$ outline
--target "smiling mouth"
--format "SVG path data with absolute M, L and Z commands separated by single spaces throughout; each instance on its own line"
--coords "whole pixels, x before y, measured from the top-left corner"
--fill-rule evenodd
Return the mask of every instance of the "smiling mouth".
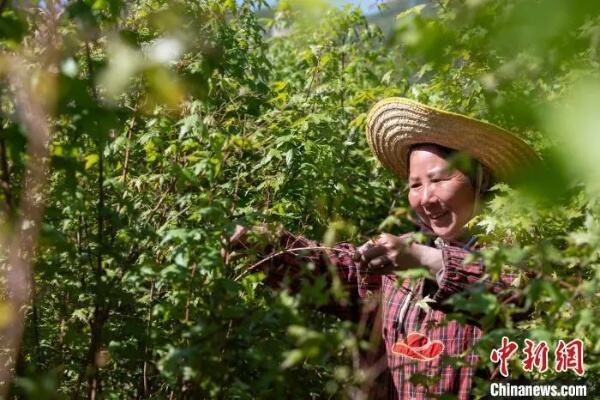
M 440 219 L 444 217 L 448 213 L 445 211 L 437 214 L 433 214 L 429 216 L 429 219 L 435 221 Z

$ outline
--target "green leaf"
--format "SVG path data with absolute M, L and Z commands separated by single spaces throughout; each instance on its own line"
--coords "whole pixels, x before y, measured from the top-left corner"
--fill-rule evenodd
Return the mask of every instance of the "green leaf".
M 94 166 L 99 160 L 99 155 L 97 154 L 90 154 L 84 158 L 85 160 L 85 170 L 88 170 Z

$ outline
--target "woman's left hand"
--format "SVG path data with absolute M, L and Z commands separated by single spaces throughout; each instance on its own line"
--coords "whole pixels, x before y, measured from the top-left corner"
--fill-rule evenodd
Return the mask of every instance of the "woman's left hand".
M 378 238 L 368 241 L 357 249 L 354 257 L 354 261 L 359 262 L 361 268 L 365 268 L 372 271 L 376 271 L 383 274 L 397 270 L 404 270 L 412 267 L 423 266 L 427 267 L 433 275 L 443 267 L 442 252 L 438 249 L 414 243 L 409 244 L 406 240 L 394 235 L 388 234 L 382 234 Z

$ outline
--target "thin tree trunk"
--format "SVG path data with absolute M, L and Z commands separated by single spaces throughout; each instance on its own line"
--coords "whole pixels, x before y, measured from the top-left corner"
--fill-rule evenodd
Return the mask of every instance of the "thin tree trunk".
M 104 214 L 105 204 L 104 181 L 104 143 L 102 139 L 98 139 L 97 147 L 98 155 L 98 185 L 97 222 L 97 250 L 94 271 L 95 292 L 94 307 L 94 311 L 90 323 L 91 332 L 90 345 L 87 354 L 86 367 L 89 368 L 88 383 L 88 399 L 95 400 L 101 390 L 101 376 L 97 360 L 98 353 L 102 344 L 102 334 L 106 320 L 108 319 L 109 311 L 107 304 L 106 290 L 108 289 L 103 281 L 104 272 L 103 268 L 104 244 Z M 93 97 L 97 102 L 98 98 L 93 81 L 94 71 L 91 56 L 90 44 L 86 40 L 85 47 L 89 81 Z
M 186 323 L 189 322 L 190 318 L 190 304 L 192 300 L 193 294 L 193 290 L 194 286 L 193 283 L 196 273 L 197 265 L 198 264 L 194 263 L 190 274 L 190 279 L 188 287 L 188 295 L 186 301 L 185 312 L 185 316 L 184 320 Z
M 123 163 L 122 181 L 123 183 L 125 186 L 127 177 L 129 164 L 130 152 L 131 140 L 133 128 L 135 124 L 135 120 L 133 118 L 132 120 L 128 127 L 127 138 L 127 142 L 125 152 L 124 165 Z
M 32 280 L 32 291 L 31 295 L 32 307 L 31 321 L 33 337 L 33 358 L 35 362 L 37 368 L 41 368 L 42 359 L 41 358 L 41 348 L 40 341 L 39 320 L 40 322 L 39 314 L 39 310 L 37 304 L 37 294 L 36 285 L 34 280 Z
M 155 287 L 154 282 L 151 283 L 149 305 L 147 315 L 147 319 L 145 339 L 144 348 L 143 355 L 144 353 L 144 361 L 142 367 L 142 373 L 143 371 L 140 387 L 138 391 L 138 398 L 148 398 L 150 393 L 150 387 L 148 377 L 148 370 L 150 365 L 149 361 L 148 361 L 150 357 L 149 352 L 148 339 L 152 333 L 150 332 L 152 325 L 152 304 L 154 295 Z
M 99 167 L 98 190 L 99 194 L 97 209 L 97 222 L 98 226 L 97 241 L 98 245 L 96 263 L 94 274 L 96 291 L 95 296 L 95 304 L 91 324 L 91 337 L 90 346 L 88 354 L 88 364 L 91 368 L 91 373 L 88 379 L 89 389 L 88 398 L 92 400 L 96 399 L 97 395 L 100 390 L 101 384 L 100 372 L 96 362 L 96 356 L 101 345 L 102 341 L 102 332 L 108 313 L 105 302 L 106 302 L 105 293 L 106 288 L 102 281 L 103 273 L 103 254 L 104 232 L 104 219 L 103 215 L 104 205 L 104 173 L 103 169 L 104 163 L 103 151 L 102 146 L 99 146 L 99 159 L 98 163 Z
M 10 173 L 7 156 L 6 145 L 4 137 L 0 137 L 0 166 L 2 175 L 1 178 L 1 184 L 4 194 L 6 205 L 6 210 L 7 216 L 9 220 L 13 218 L 14 214 L 12 195 L 11 190 L 10 177 Z M 1 123 L 0 126 L 0 134 L 2 130 Z
M 12 320 L 0 333 L 0 339 L 5 350 L 0 355 L 0 398 L 6 398 L 9 388 L 16 361 L 19 355 L 23 337 L 26 314 L 31 300 L 33 276 L 32 271 L 33 258 L 42 218 L 46 199 L 45 193 L 47 181 L 48 159 L 48 144 L 50 129 L 47 122 L 48 116 L 47 111 L 34 94 L 32 89 L 22 73 L 25 69 L 17 57 L 4 59 L 5 64 L 12 67 L 9 77 L 15 88 L 15 95 L 18 115 L 28 134 L 27 162 L 24 175 L 25 179 L 20 205 L 21 219 L 16 222 L 8 235 L 0 233 L 0 249 L 6 257 L 4 276 L 5 282 L 5 301 L 10 307 Z M 53 75 L 49 73 L 47 79 L 52 82 Z

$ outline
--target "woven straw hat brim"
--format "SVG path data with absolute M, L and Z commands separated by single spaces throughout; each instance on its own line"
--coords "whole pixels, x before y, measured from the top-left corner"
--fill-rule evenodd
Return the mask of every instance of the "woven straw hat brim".
M 382 100 L 373 106 L 367 117 L 367 139 L 372 150 L 383 166 L 387 168 L 400 177 L 406 180 L 408 171 L 408 151 L 413 144 L 432 143 L 467 153 L 487 167 L 497 180 L 504 181 L 511 180 L 520 169 L 531 167 L 540 161 L 533 150 L 524 142 L 509 132 L 499 127 L 461 115 L 433 108 L 408 99 L 395 97 Z

